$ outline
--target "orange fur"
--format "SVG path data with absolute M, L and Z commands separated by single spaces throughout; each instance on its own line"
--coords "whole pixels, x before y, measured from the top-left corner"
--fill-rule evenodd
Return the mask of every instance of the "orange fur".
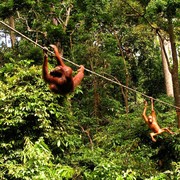
M 147 108 L 147 103 L 145 100 L 145 106 L 143 112 L 143 118 L 149 127 L 153 132 L 150 133 L 150 134 L 152 141 L 156 142 L 156 139 L 153 137 L 156 136 L 164 132 L 169 132 L 167 133 L 173 134 L 173 132 L 168 129 L 170 128 L 165 127 L 167 128 L 160 128 L 160 127 L 157 122 L 156 118 L 156 114 L 154 108 L 153 100 L 151 97 L 151 116 L 150 114 L 147 118 L 146 112 Z
M 65 95 L 69 93 L 74 91 L 74 87 L 75 89 L 81 82 L 84 77 L 84 66 L 82 65 L 81 64 L 77 74 L 74 78 L 72 75 L 72 69 L 68 66 L 66 66 L 62 59 L 61 55 L 55 45 L 51 45 L 51 46 L 54 50 L 58 65 L 49 73 L 48 70 L 48 59 L 47 50 L 48 49 L 44 48 L 44 54 L 43 73 L 43 79 L 49 84 L 49 88 L 50 88 L 52 92 L 63 95 Z

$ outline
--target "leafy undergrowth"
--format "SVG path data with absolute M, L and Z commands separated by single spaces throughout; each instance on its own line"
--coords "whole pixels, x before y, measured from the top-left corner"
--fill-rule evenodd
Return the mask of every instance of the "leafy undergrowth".
M 0 170 L 0 179 L 38 179 L 36 180 L 53 179 L 57 180 L 64 179 L 110 180 L 135 179 L 178 179 L 180 176 L 180 132 L 175 127 L 174 113 L 170 110 L 166 114 L 159 112 L 159 117 L 165 119 L 159 123 L 165 126 L 171 125 L 172 129 L 175 133 L 173 136 L 165 133 L 157 137 L 157 143 L 152 142 L 149 135 L 149 130 L 141 118 L 142 109 L 139 106 L 134 113 L 126 114 L 119 114 L 115 116 L 108 116 L 103 118 L 107 120 L 103 125 L 101 120 L 87 115 L 81 106 L 81 109 L 74 101 L 74 96 L 81 94 L 81 89 L 78 89 L 74 94 L 67 97 L 62 97 L 51 93 L 41 77 L 41 66 L 31 66 L 31 61 L 24 61 L 15 64 L 13 62 L 5 65 L 0 72 L 2 79 L 0 82 L 1 87 L 0 96 L 1 94 L 0 105 L 0 122 L 1 132 L 0 139 L 1 143 Z

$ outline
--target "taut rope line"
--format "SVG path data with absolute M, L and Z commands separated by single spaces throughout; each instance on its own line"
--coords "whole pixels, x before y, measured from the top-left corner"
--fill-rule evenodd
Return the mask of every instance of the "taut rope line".
M 136 93 L 138 93 L 145 97 L 150 98 L 148 99 L 152 98 L 152 97 L 145 94 L 136 90 L 126 86 L 118 82 L 106 77 L 102 75 L 97 73 L 85 68 L 86 71 L 91 73 L 104 79 L 118 85 L 123 87 L 127 89 Z M 0 23 L 7 27 L 21 36 L 31 42 L 36 45 L 42 49 L 45 48 L 34 41 L 18 31 L 13 28 L 2 21 L 0 21 Z M 175 106 L 171 104 L 165 102 L 158 99 L 153 98 L 153 100 L 159 101 L 161 103 L 175 108 L 179 110 L 180 110 L 180 107 Z M 79 65 L 67 59 L 62 57 L 62 59 L 63 59 L 72 64 L 78 67 L 79 67 Z M 49 53 L 53 54 L 55 53 L 49 50 L 48 51 Z

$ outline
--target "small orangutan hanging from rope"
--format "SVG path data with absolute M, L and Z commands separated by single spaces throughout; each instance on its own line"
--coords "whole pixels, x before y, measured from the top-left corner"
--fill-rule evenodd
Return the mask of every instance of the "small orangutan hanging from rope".
M 144 103 L 145 105 L 143 112 L 143 118 L 148 125 L 149 127 L 153 132 L 150 133 L 150 134 L 152 141 L 156 142 L 156 139 L 153 137 L 156 136 L 164 132 L 167 132 L 171 134 L 175 134 L 173 132 L 168 129 L 170 128 L 165 127 L 167 128 L 160 128 L 160 127 L 157 122 L 156 118 L 156 114 L 154 109 L 153 98 L 151 98 L 151 115 L 147 116 L 146 114 L 147 106 L 148 105 L 146 100 Z
M 54 50 L 55 55 L 57 60 L 57 64 L 58 64 L 52 71 L 48 72 L 48 57 L 47 53 L 48 49 L 46 48 L 43 49 L 44 54 L 43 73 L 43 78 L 49 85 L 50 90 L 55 93 L 58 94 L 65 95 L 69 93 L 74 91 L 74 90 L 81 82 L 84 77 L 84 67 L 82 64 L 78 70 L 78 72 L 73 78 L 72 73 L 72 69 L 63 62 L 61 55 L 61 53 L 59 53 L 58 48 L 54 45 L 50 45 Z

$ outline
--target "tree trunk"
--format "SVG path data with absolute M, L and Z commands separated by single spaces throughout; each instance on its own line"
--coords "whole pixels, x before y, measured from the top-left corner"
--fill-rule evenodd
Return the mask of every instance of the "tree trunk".
M 125 58 L 122 48 L 121 42 L 116 33 L 115 31 L 114 35 L 115 33 L 115 37 L 118 43 L 118 47 L 121 55 L 123 59 L 124 65 L 124 70 L 126 77 L 126 87 L 130 86 L 129 85 L 129 78 L 130 80 L 129 75 L 129 73 L 127 67 Z M 127 114 L 129 113 L 129 109 L 128 98 L 128 89 L 126 88 L 122 88 L 121 86 L 121 88 L 123 92 L 123 96 L 125 104 L 125 109 Z
M 15 42 L 15 36 L 14 31 L 10 30 L 10 35 L 12 48 L 14 48 Z M 11 28 L 15 29 L 15 25 L 14 18 L 13 16 L 10 16 L 9 20 L 8 18 L 10 27 L 13 27 Z
M 99 111 L 100 99 L 99 94 L 97 90 L 98 84 L 97 85 L 97 81 L 94 77 L 93 85 L 94 91 L 94 116 L 96 117 L 100 117 Z
M 68 23 L 70 19 L 70 14 L 73 7 L 73 5 L 70 5 L 67 10 L 66 15 L 66 21 L 65 19 L 63 30 L 64 28 L 64 32 L 66 32 L 66 30 Z
M 178 61 L 176 48 L 175 39 L 174 31 L 172 22 L 172 18 L 169 18 L 168 21 L 168 31 L 170 39 L 172 55 L 173 65 L 172 70 L 171 74 L 172 73 L 173 86 L 175 102 L 175 106 L 179 107 L 180 108 L 180 89 L 178 77 Z M 176 107 L 177 116 L 178 128 L 180 128 L 180 109 L 177 108 Z
M 165 47 L 164 42 L 164 41 L 160 35 L 158 34 L 159 35 L 159 39 L 161 51 L 162 61 L 163 69 L 165 81 L 166 92 L 167 96 L 172 97 L 174 97 L 173 88 L 172 76 L 169 70 L 168 62 L 168 58 Z
M 94 96 L 94 102 L 93 111 L 93 115 L 96 117 L 100 117 L 99 107 L 100 103 L 100 97 L 98 91 L 98 83 L 96 77 L 93 78 L 93 82 Z M 90 62 L 91 70 L 94 71 L 94 69 L 93 60 L 90 60 Z

